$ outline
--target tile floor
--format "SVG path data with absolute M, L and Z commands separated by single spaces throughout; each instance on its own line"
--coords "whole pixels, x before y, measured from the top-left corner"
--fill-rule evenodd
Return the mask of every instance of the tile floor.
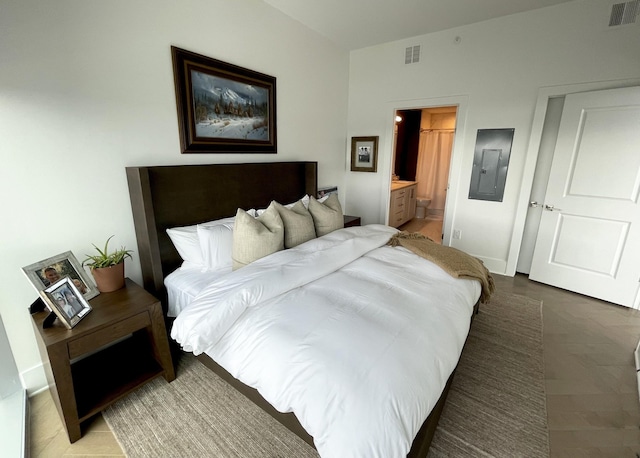
M 640 409 L 633 353 L 640 337 L 640 311 L 631 310 L 531 281 L 524 274 L 513 277 L 494 276 L 499 289 L 543 300 L 543 333 L 547 406 L 552 457 L 623 457 L 636 458 L 640 452 Z M 31 398 L 31 457 L 109 456 L 124 456 L 117 442 L 100 415 L 88 424 L 82 439 L 73 444 L 69 443 L 48 390 Z

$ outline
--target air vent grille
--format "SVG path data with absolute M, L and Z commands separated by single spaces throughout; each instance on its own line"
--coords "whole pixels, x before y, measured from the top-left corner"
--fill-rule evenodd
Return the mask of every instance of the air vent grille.
M 640 10 L 640 0 L 634 0 L 624 3 L 618 3 L 613 5 L 612 8 L 609 23 L 610 27 L 622 25 L 635 23 L 637 17 Z
M 419 45 L 415 45 L 417 46 L 411 46 L 406 48 L 405 53 L 405 64 L 410 64 L 419 62 L 420 58 L 420 50 L 421 46 Z

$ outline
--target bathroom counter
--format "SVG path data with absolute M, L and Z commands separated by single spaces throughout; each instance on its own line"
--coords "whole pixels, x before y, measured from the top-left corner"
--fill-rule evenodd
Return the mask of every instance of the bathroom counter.
M 392 181 L 391 184 L 391 191 L 395 191 L 404 188 L 415 185 L 418 183 L 415 181 L 408 181 L 400 180 L 398 181 Z

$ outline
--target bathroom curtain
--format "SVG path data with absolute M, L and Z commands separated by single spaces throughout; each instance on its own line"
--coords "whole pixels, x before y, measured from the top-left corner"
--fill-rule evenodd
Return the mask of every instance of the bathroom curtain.
M 417 189 L 417 196 L 431 199 L 429 211 L 434 211 L 438 214 L 443 215 L 445 206 L 446 196 L 446 190 L 448 183 L 449 170 L 453 141 L 454 131 L 447 131 L 427 130 L 422 132 L 421 130 L 416 173 Z

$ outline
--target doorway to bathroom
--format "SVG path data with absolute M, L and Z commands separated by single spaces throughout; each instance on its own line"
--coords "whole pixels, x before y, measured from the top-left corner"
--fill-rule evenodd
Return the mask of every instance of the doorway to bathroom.
M 398 228 L 410 232 L 420 232 L 440 244 L 443 237 L 443 222 L 447 196 L 451 158 L 456 125 L 457 106 L 442 106 L 396 110 L 395 115 L 391 189 L 397 181 L 415 183 L 415 209 L 410 209 L 413 217 Z

